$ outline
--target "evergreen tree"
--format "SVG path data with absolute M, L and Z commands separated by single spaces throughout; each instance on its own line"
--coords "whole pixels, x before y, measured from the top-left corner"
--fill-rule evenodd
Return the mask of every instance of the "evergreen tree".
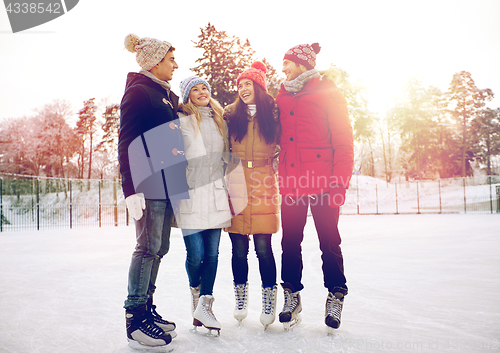
M 485 106 L 485 102 L 493 97 L 493 92 L 489 89 L 478 89 L 469 72 L 465 71 L 461 71 L 453 76 L 448 92 L 449 102 L 452 109 L 452 115 L 461 125 L 461 135 L 462 139 L 461 148 L 461 174 L 464 178 L 470 169 L 470 160 L 472 156 L 472 151 L 470 151 L 475 136 L 470 131 L 471 120 L 472 121 L 480 116 L 482 108 Z
M 223 107 L 233 102 L 237 95 L 236 82 L 237 78 L 241 72 L 252 64 L 254 52 L 248 40 L 243 41 L 234 36 L 230 36 L 224 31 L 217 31 L 214 26 L 209 23 L 206 27 L 201 29 L 198 42 L 194 42 L 195 48 L 199 48 L 203 50 L 203 56 L 196 60 L 197 66 L 191 69 L 197 75 L 203 78 L 210 84 L 213 98 L 217 100 Z
M 112 104 L 106 106 L 103 116 L 104 122 L 101 127 L 104 133 L 101 142 L 97 146 L 95 150 L 105 151 L 116 154 L 118 137 L 120 124 L 120 108 L 119 104 Z
M 437 123 L 434 118 L 436 113 L 433 108 L 433 89 L 427 89 L 417 80 L 413 78 L 407 84 L 404 97 L 389 113 L 389 122 L 400 132 L 401 140 L 400 156 L 402 160 L 402 165 L 405 170 L 406 178 L 412 177 L 420 179 L 424 176 L 424 172 L 428 176 L 434 174 L 436 170 L 432 156 L 434 147 L 437 141 L 436 131 Z
M 80 149 L 78 161 L 79 177 L 83 179 L 85 158 L 85 150 L 88 141 L 89 147 L 88 177 L 89 180 L 91 176 L 93 144 L 93 136 L 96 131 L 95 127 L 96 115 L 95 115 L 97 108 L 94 101 L 95 97 L 84 102 L 84 106 L 78 113 L 78 119 L 75 131 L 79 138 Z
M 500 155 L 500 108 L 496 109 L 484 108 L 486 109 L 481 110 L 477 118 L 472 121 L 471 126 L 471 132 L 473 136 L 476 136 L 476 139 L 471 147 L 473 153 L 476 160 L 486 165 L 486 171 L 487 175 L 493 175 L 492 166 L 492 157 L 496 155 Z
M 38 110 L 39 126 L 38 137 L 41 141 L 42 152 L 45 156 L 45 174 L 48 176 L 58 176 L 65 177 L 65 166 L 70 163 L 69 161 L 73 156 L 77 149 L 77 139 L 75 133 L 69 126 L 66 121 L 71 114 L 71 105 L 67 102 L 57 100 L 49 104 L 46 104 L 43 108 Z
M 374 177 L 375 175 L 375 160 L 374 145 L 376 137 L 374 132 L 375 118 L 373 114 L 368 109 L 366 100 L 363 96 L 363 88 L 350 80 L 350 75 L 345 71 L 332 64 L 328 70 L 319 72 L 335 83 L 346 99 L 350 118 L 354 134 L 354 140 L 368 146 L 368 162 L 367 174 Z

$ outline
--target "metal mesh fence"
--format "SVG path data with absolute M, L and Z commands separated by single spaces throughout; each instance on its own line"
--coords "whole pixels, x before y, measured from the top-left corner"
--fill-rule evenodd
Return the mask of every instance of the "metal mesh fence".
M 1 186 L 0 199 L 1 216 L 0 227 L 1 231 L 31 230 L 57 228 L 92 227 L 128 225 L 130 221 L 119 182 L 95 180 L 28 179 L 0 179 Z
M 0 178 L 0 231 L 10 231 L 83 227 L 99 227 L 125 225 L 133 223 L 128 214 L 121 187 L 120 182 L 100 180 L 29 179 Z M 342 214 L 410 214 L 433 213 L 500 213 L 500 176 L 435 180 L 431 181 L 394 182 L 388 183 L 382 180 L 358 175 L 354 175 L 346 195 L 346 203 L 341 209 Z
M 445 179 L 426 181 L 405 181 L 388 183 L 382 180 L 354 175 L 346 196 L 346 202 L 342 209 L 342 214 L 409 214 L 432 213 L 499 213 L 500 176 L 491 176 L 470 178 Z

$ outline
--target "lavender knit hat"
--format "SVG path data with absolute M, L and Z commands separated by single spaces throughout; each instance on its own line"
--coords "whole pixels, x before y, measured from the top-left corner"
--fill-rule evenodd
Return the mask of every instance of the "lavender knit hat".
M 149 71 L 160 62 L 163 60 L 169 50 L 172 46 L 169 42 L 157 40 L 157 39 L 145 37 L 146 38 L 141 38 L 134 34 L 130 34 L 126 36 L 124 43 L 127 50 L 133 53 L 136 53 L 136 60 L 142 69 Z
M 181 96 L 183 104 L 185 104 L 188 102 L 190 90 L 192 89 L 192 87 L 200 83 L 202 83 L 207 87 L 210 94 L 211 96 L 211 88 L 207 81 L 197 76 L 191 76 L 181 81 L 180 84 Z

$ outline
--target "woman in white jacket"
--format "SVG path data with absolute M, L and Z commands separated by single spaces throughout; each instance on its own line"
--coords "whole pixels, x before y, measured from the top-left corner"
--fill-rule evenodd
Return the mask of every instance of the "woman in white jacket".
M 180 82 L 181 96 L 184 105 L 180 108 L 179 116 L 185 147 L 185 152 L 188 163 L 186 175 L 189 187 L 189 199 L 180 201 L 179 210 L 176 215 L 177 225 L 182 231 L 187 253 L 186 266 L 192 297 L 192 309 L 194 329 L 202 325 L 210 330 L 215 329 L 219 335 L 221 326 L 212 312 L 213 290 L 218 262 L 218 251 L 221 232 L 221 228 L 229 226 L 231 222 L 231 215 L 224 178 L 224 162 L 223 157 L 228 153 L 228 144 L 226 136 L 227 127 L 223 117 L 223 110 L 219 103 L 212 98 L 209 84 L 200 77 L 194 76 Z

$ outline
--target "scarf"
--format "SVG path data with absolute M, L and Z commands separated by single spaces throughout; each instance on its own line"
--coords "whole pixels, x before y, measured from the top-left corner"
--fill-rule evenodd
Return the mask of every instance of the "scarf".
M 300 92 L 303 88 L 312 78 L 316 77 L 320 77 L 320 74 L 318 70 L 314 69 L 306 71 L 293 80 L 283 82 L 284 86 L 284 87 L 288 92 L 292 93 L 296 93 Z
M 167 92 L 167 96 L 170 96 L 170 90 L 171 88 L 170 83 L 160 80 L 154 75 L 148 71 L 140 69 L 139 73 L 149 78 L 156 83 L 157 83 L 164 88 Z
M 257 109 L 255 104 L 248 104 L 247 106 L 247 110 L 251 118 L 253 118 L 255 116 Z

